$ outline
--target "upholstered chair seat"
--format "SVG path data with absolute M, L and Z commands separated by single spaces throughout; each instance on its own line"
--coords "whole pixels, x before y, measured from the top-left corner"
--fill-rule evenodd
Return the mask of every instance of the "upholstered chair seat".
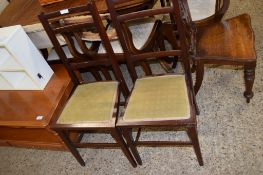
M 103 122 L 110 123 L 113 115 L 115 102 L 117 97 L 118 82 L 110 81 L 108 82 L 99 82 L 80 85 L 78 86 L 69 100 L 57 122 L 59 124 L 79 124 L 87 122 Z
M 134 88 L 124 115 L 123 120 L 128 121 L 139 121 L 170 120 L 168 119 L 177 120 L 186 119 L 190 118 L 190 112 L 188 95 L 186 86 L 185 77 L 184 75 L 167 75 L 165 76 L 147 77 L 145 78 L 137 79 Z

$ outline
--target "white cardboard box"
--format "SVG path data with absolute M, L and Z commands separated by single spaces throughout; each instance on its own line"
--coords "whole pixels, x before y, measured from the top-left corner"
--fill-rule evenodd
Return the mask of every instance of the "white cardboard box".
M 53 71 L 47 63 L 37 48 L 36 48 L 20 25 L 15 26 L 0 28 L 0 90 L 43 90 L 53 74 Z

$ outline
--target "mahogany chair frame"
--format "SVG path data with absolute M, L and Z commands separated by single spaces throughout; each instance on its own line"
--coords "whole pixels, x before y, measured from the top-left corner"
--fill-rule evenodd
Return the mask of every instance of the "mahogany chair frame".
M 197 33 L 196 44 L 197 42 L 196 51 L 196 55 L 194 55 L 194 59 L 196 66 L 196 82 L 194 87 L 196 95 L 197 94 L 201 86 L 203 80 L 204 72 L 204 67 L 206 64 L 225 65 L 231 65 L 242 66 L 244 69 L 245 90 L 244 95 L 248 104 L 252 98 L 254 94 L 252 90 L 254 82 L 255 76 L 256 60 L 256 56 L 254 38 L 254 33 L 251 24 L 251 20 L 248 14 L 243 14 L 236 17 L 219 22 L 215 22 L 209 26 L 198 29 Z M 218 33 L 223 33 L 219 36 L 222 38 L 213 49 L 214 50 L 209 50 L 209 45 L 213 45 L 213 39 Z M 207 40 L 203 44 L 203 39 L 208 36 Z M 231 45 L 235 45 L 235 47 L 231 47 Z M 238 45 L 235 43 L 239 42 Z M 239 34 L 235 33 L 239 32 Z
M 189 47 L 187 40 L 185 26 L 184 22 L 181 18 L 179 5 L 177 0 L 171 0 L 175 6 L 169 6 L 157 9 L 146 10 L 138 12 L 123 14 L 118 14 L 114 8 L 118 3 L 122 3 L 129 0 L 107 0 L 108 8 L 112 18 L 114 27 L 115 27 L 127 61 L 129 71 L 134 83 L 138 77 L 135 68 L 136 63 L 141 61 L 154 59 L 158 59 L 169 56 L 178 56 L 182 59 L 182 63 L 185 71 L 185 77 L 188 89 L 187 93 L 188 93 L 191 112 L 189 119 L 179 120 L 164 120 L 166 119 L 155 121 L 126 121 L 121 119 L 117 121 L 117 126 L 121 131 L 127 142 L 138 164 L 142 164 L 140 156 L 137 150 L 137 146 L 180 146 L 184 145 L 189 146 L 193 146 L 195 152 L 199 163 L 202 167 L 203 162 L 198 139 L 196 115 L 197 107 L 192 81 L 191 72 L 190 70 Z M 165 51 L 160 51 L 137 52 L 134 48 L 132 41 L 132 38 L 124 21 L 158 15 L 161 14 L 169 14 L 173 17 L 177 23 L 180 43 L 180 49 Z M 191 141 L 143 141 L 139 140 L 141 128 L 159 128 L 163 129 L 172 128 L 176 130 L 182 130 L 186 131 Z M 135 140 L 134 140 L 131 133 L 132 129 L 139 129 Z M 161 25 L 161 29 L 159 35 L 159 42 L 163 42 L 161 31 L 164 26 Z M 129 99 L 126 104 L 126 108 L 129 104 Z
M 39 16 L 40 21 L 41 21 L 61 60 L 66 68 L 74 83 L 75 87 L 84 83 L 79 77 L 78 73 L 80 69 L 84 68 L 104 66 L 108 67 L 112 67 L 115 77 L 120 84 L 121 91 L 118 90 L 118 95 L 115 104 L 116 113 L 115 111 L 109 123 L 97 122 L 70 124 L 58 124 L 57 121 L 59 117 L 51 122 L 51 128 L 56 131 L 69 150 L 81 165 L 85 167 L 85 163 L 78 151 L 77 148 L 106 148 L 117 147 L 121 149 L 133 167 L 136 167 L 137 165 L 122 136 L 119 129 L 115 127 L 118 116 L 119 109 L 120 103 L 120 92 L 124 92 L 123 93 L 125 97 L 129 92 L 122 75 L 120 70 L 116 59 L 112 49 L 110 43 L 96 6 L 93 1 L 89 1 L 87 5 L 68 9 L 66 14 L 61 14 L 61 11 L 53 12 L 45 14 L 41 13 Z M 65 36 L 70 34 L 70 32 L 78 31 L 81 28 L 92 27 L 90 26 L 96 27 L 104 45 L 106 50 L 106 54 L 100 56 L 95 59 L 90 59 L 90 55 L 86 54 L 87 52 L 83 51 L 83 54 L 80 54 L 75 58 L 71 60 L 67 59 L 67 58 L 63 50 L 56 37 L 56 34 L 61 34 Z M 70 134 L 77 132 L 82 135 L 87 132 L 91 132 L 96 131 L 105 133 L 109 133 L 114 139 L 117 143 L 80 143 L 80 140 L 71 140 Z M 88 12 L 93 18 L 94 23 L 82 23 L 64 26 L 60 26 L 56 27 L 50 25 L 49 22 L 70 15 L 81 13 Z M 106 82 L 112 80 L 107 78 Z M 67 43 L 72 45 L 72 42 Z M 96 53 L 95 56 L 99 56 Z

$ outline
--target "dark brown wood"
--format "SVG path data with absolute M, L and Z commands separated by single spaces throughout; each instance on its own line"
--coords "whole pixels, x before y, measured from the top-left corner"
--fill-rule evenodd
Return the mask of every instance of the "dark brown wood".
M 194 148 L 200 165 L 203 165 L 196 129 L 193 132 L 192 128 L 196 128 L 196 118 L 195 97 L 192 80 L 190 66 L 190 62 L 188 48 L 189 48 L 188 35 L 184 22 L 182 10 L 178 1 L 176 0 L 171 0 L 174 6 L 166 6 L 168 7 L 140 11 L 123 14 L 118 13 L 115 8 L 118 3 L 126 2 L 129 0 L 107 0 L 108 7 L 112 21 L 115 27 L 121 44 L 123 48 L 129 71 L 133 80 L 136 81 L 138 77 L 135 67 L 138 63 L 149 59 L 154 60 L 161 59 L 166 56 L 177 56 L 181 58 L 184 70 L 185 70 L 185 75 L 189 100 L 190 115 L 189 119 L 181 120 L 165 120 L 165 119 L 156 121 L 148 119 L 147 121 L 128 121 L 124 119 L 117 120 L 117 127 L 119 127 L 138 164 L 141 164 L 141 159 L 137 149 L 137 145 L 149 146 L 166 145 L 192 145 Z M 140 18 L 145 18 L 161 14 L 167 14 L 175 18 L 172 20 L 176 23 L 178 31 L 177 33 L 179 37 L 176 43 L 180 43 L 178 47 L 173 47 L 173 49 L 168 51 L 163 50 L 161 52 L 158 48 L 158 44 L 152 42 L 151 49 L 139 50 L 134 47 L 132 38 L 130 35 L 130 31 L 125 23 L 130 20 L 134 20 Z M 138 141 L 139 134 L 137 135 L 136 142 L 133 139 L 131 135 L 131 130 L 135 128 L 167 128 L 165 127 L 176 128 L 179 130 L 185 130 L 192 134 L 189 135 L 191 142 L 174 142 L 164 141 Z M 163 38 L 161 34 L 163 29 L 162 21 L 157 21 L 158 26 L 157 35 L 150 37 L 156 37 L 157 42 L 163 42 Z M 129 106 L 129 99 L 128 99 L 125 107 Z M 169 37 L 175 36 L 176 39 L 176 34 L 172 33 Z
M 139 165 L 142 165 L 142 161 L 140 157 L 139 153 L 136 147 L 136 143 L 138 143 L 134 141 L 132 135 L 132 129 L 124 129 L 123 128 L 122 133 L 126 139 L 127 143 L 132 151 L 133 154 L 136 160 Z
M 120 146 L 123 152 L 129 160 L 134 168 L 135 166 L 136 168 L 137 164 L 128 148 L 121 134 L 121 133 L 118 128 L 114 128 L 111 133 L 112 136 L 115 140 Z
M 190 138 L 193 145 L 194 150 L 197 156 L 198 161 L 200 166 L 203 166 L 203 161 L 201 152 L 199 144 L 198 135 L 196 126 L 192 127 L 189 127 L 187 131 L 187 133 L 189 137 Z
M 227 10 L 229 8 L 230 0 L 216 0 L 215 8 L 215 12 L 213 15 L 201 20 L 195 21 L 194 22 L 196 26 L 201 27 L 207 26 L 216 22 L 220 22 Z M 173 63 L 172 66 L 166 63 L 168 62 L 172 62 L 170 59 L 164 59 L 164 60 L 160 62 L 164 69 L 169 72 L 170 71 L 177 66 L 178 57 L 177 60 L 173 60 Z M 175 49 L 177 45 L 175 42 L 174 44 L 171 37 L 170 39 L 171 34 L 167 33 L 172 31 L 167 30 L 164 31 L 167 32 L 163 35 L 168 37 L 164 38 L 169 41 L 174 48 Z M 169 6 L 170 4 L 170 0 L 166 0 L 166 3 L 164 3 L 164 0 L 160 0 L 163 7 L 164 5 Z M 184 10 L 188 11 L 186 12 L 190 14 L 190 11 L 187 9 Z M 175 27 L 173 29 L 175 31 L 177 30 L 175 25 Z M 194 30 L 190 32 L 194 34 Z M 184 1 L 185 4 L 188 1 Z M 169 27 L 167 28 L 171 28 L 170 30 L 173 28 Z M 194 71 L 194 66 L 193 69 Z M 191 19 L 190 17 L 189 19 Z
M 244 73 L 245 85 L 246 89 L 244 93 L 248 103 L 253 96 L 252 88 L 255 77 L 256 57 L 253 28 L 252 30 L 250 15 L 244 14 L 224 21 L 215 23 L 203 28 L 199 28 L 197 36 L 197 51 L 195 56 L 196 66 L 196 77 L 195 92 L 197 93 L 202 83 L 204 72 L 204 64 L 230 65 L 240 65 L 244 67 Z
M 121 149 L 133 167 L 137 167 L 137 164 L 122 137 L 122 136 L 116 127 L 116 121 L 119 113 L 120 89 L 125 97 L 128 97 L 129 91 L 119 67 L 119 66 L 109 40 L 106 30 L 94 1 L 88 1 L 86 6 L 81 6 L 68 9 L 68 13 L 62 14 L 58 11 L 47 13 L 46 14 L 42 13 L 38 16 L 51 41 L 55 49 L 71 77 L 76 88 L 85 82 L 78 74 L 84 69 L 93 73 L 100 78 L 96 70 L 101 70 L 107 80 L 113 79 L 107 70 L 112 69 L 114 75 L 120 86 L 117 90 L 117 96 L 115 100 L 115 105 L 112 110 L 115 111 L 111 119 L 106 122 L 90 122 L 80 123 L 62 124 L 57 122 L 58 118 L 52 122 L 51 127 L 53 129 L 58 133 L 65 144 L 79 163 L 84 167 L 85 163 L 77 149 L 79 147 L 83 148 L 85 147 L 100 148 L 103 146 L 108 148 L 110 146 L 121 148 Z M 98 131 L 109 134 L 115 139 L 116 143 L 90 143 L 76 142 L 69 137 L 70 133 L 75 132 L 83 134 L 90 131 Z M 98 33 L 107 53 L 105 54 L 98 54 L 93 50 L 86 47 L 85 42 L 81 38 L 83 32 L 87 32 L 90 31 Z M 70 16 L 77 16 L 80 15 L 87 14 L 91 15 L 92 20 L 84 21 L 80 23 L 68 24 L 62 24 L 61 21 Z M 56 34 L 60 34 L 65 38 L 66 44 L 70 50 L 74 58 L 68 59 L 57 39 Z M 74 39 L 81 46 L 79 51 L 74 43 Z M 85 113 L 81 114 L 85 116 Z
M 73 88 L 73 84 L 67 72 L 62 65 L 55 65 L 51 67 L 54 69 L 54 74 L 43 91 L 0 91 L 0 142 L 4 143 L 11 146 L 17 146 L 22 147 L 66 150 L 64 143 L 60 139 L 55 132 L 50 129 L 50 122 L 55 118 L 56 118 L 65 104 Z M 40 115 L 44 117 L 42 120 L 36 120 L 36 116 Z

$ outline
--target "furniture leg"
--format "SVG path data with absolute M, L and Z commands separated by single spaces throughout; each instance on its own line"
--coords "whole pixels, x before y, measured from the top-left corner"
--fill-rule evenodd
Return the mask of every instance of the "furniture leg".
M 137 149 L 133 138 L 132 135 L 132 129 L 129 128 L 129 129 L 124 128 L 126 129 L 121 129 L 123 135 L 128 144 L 128 145 L 130 148 L 136 160 L 139 165 L 142 165 L 142 161 Z
M 137 167 L 137 164 L 128 148 L 125 142 L 122 137 L 121 133 L 120 132 L 117 128 L 113 128 L 115 129 L 112 129 L 111 134 L 112 136 L 115 140 L 120 146 L 123 152 L 127 158 L 134 168 Z
M 195 95 L 197 94 L 201 86 L 203 80 L 204 72 L 204 63 L 200 61 L 196 61 L 196 81 L 194 87 Z
M 85 162 L 84 161 L 80 155 L 78 151 L 72 144 L 68 136 L 62 131 L 56 131 L 63 141 L 72 154 L 77 160 L 80 164 L 81 166 L 85 166 Z
M 245 86 L 246 89 L 245 90 L 244 95 L 246 98 L 247 103 L 249 103 L 251 98 L 252 98 L 254 94 L 252 90 L 254 82 L 255 76 L 255 66 L 251 67 L 253 66 L 246 66 L 245 64 L 244 68 L 244 72 Z
M 199 115 L 200 113 L 200 111 L 196 100 L 196 96 L 193 97 L 193 102 L 195 107 L 196 115 Z M 195 92 L 194 94 L 196 95 Z
M 201 152 L 199 143 L 197 131 L 196 126 L 191 126 L 187 129 L 187 133 L 193 145 L 194 150 L 195 152 L 200 166 L 203 166 L 203 161 Z

